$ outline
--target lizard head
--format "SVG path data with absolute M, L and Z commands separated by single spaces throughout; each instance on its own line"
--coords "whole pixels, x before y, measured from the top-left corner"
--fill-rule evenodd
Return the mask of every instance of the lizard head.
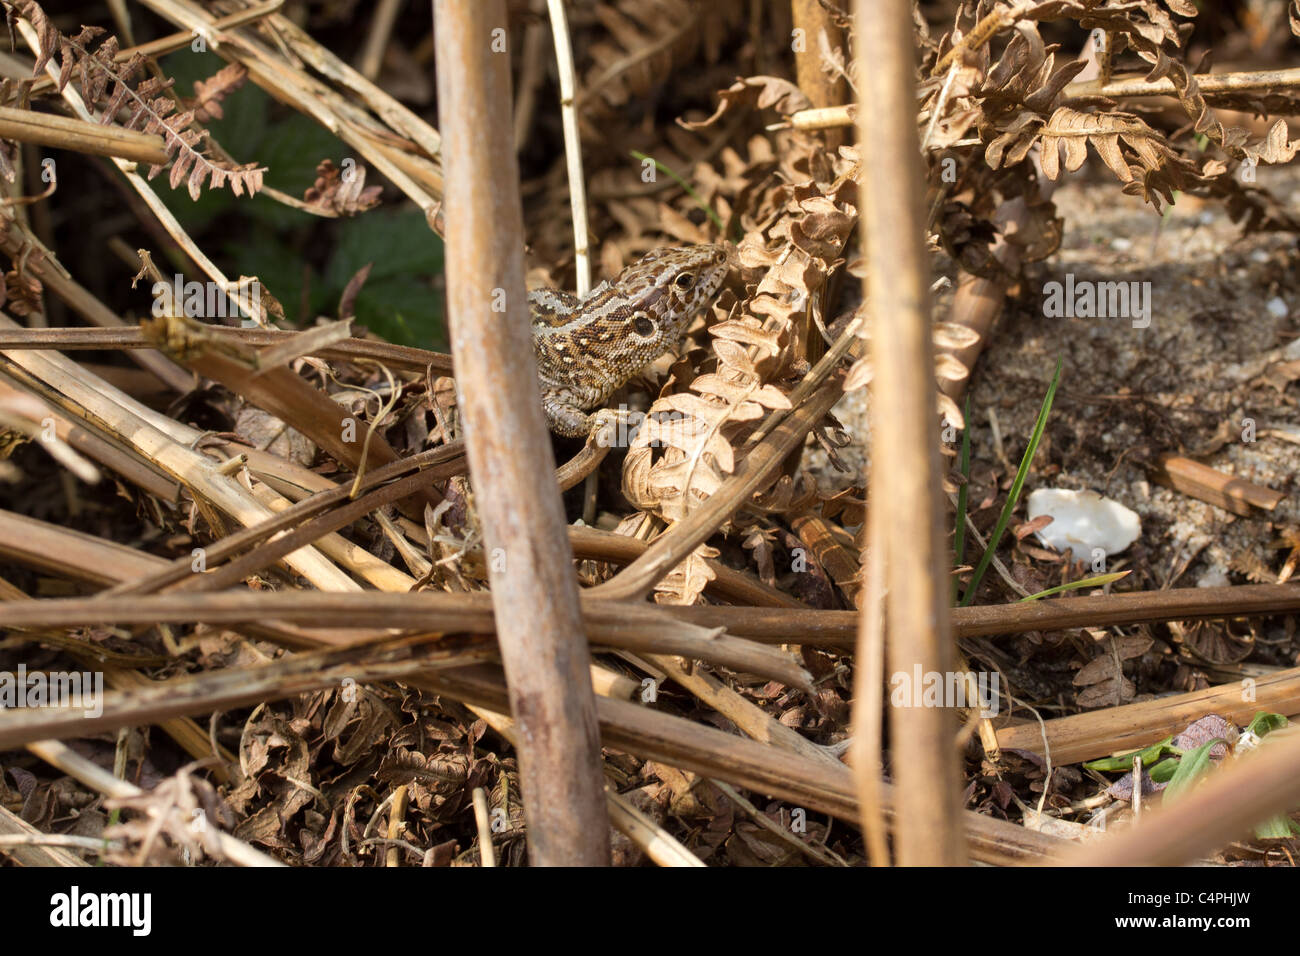
M 609 315 L 623 326 L 623 340 L 628 350 L 644 356 L 647 363 L 677 345 L 690 322 L 719 292 L 729 267 L 730 255 L 726 245 L 710 244 L 653 250 L 623 270 L 609 285 L 611 294 Z

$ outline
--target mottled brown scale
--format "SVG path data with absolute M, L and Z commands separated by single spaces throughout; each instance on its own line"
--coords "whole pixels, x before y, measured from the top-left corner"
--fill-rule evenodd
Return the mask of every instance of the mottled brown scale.
M 529 293 L 534 345 L 548 426 L 557 434 L 573 437 L 587 436 L 595 422 L 590 410 L 601 407 L 611 394 L 680 342 L 690 321 L 718 295 L 730 260 L 727 247 L 718 244 L 656 249 L 623 270 L 617 277 L 600 283 L 584 298 L 548 288 Z

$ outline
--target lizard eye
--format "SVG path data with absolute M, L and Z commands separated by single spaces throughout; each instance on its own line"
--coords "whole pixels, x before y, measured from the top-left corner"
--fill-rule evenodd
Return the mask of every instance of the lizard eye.
M 679 274 L 674 278 L 673 283 L 676 288 L 682 291 L 687 291 L 692 288 L 695 282 L 695 275 L 684 272 Z
M 637 313 L 634 317 L 632 325 L 633 330 L 639 337 L 648 338 L 654 335 L 656 328 L 652 320 L 644 313 Z

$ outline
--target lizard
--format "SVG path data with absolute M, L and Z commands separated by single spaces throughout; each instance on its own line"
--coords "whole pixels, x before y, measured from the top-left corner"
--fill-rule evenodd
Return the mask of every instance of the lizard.
M 589 411 L 602 405 L 615 391 L 680 342 L 689 323 L 719 292 L 731 261 L 727 246 L 718 243 L 654 249 L 610 279 L 602 282 L 583 297 L 549 288 L 528 293 L 533 343 L 548 428 L 564 437 L 585 437 L 598 425 L 598 415 Z

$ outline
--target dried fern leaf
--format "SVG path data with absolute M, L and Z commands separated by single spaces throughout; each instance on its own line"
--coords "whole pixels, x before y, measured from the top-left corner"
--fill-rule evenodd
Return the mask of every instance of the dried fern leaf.
M 136 53 L 121 64 L 115 61 L 120 48 L 116 37 L 109 36 L 92 49 L 92 45 L 106 32 L 101 28 L 86 25 L 74 36 L 60 34 L 36 0 L 6 0 L 7 9 L 26 18 L 35 30 L 40 46 L 36 58 L 35 73 L 41 72 L 58 51 L 60 68 L 56 89 L 60 92 L 75 79 L 77 88 L 88 107 L 100 109 L 101 122 L 161 136 L 172 160 L 169 183 L 174 190 L 184 181 L 192 199 L 199 199 L 205 178 L 209 189 L 229 185 L 236 196 L 260 191 L 265 170 L 252 163 L 237 165 L 217 163 L 199 149 L 206 132 L 190 128 L 200 107 L 209 115 L 220 115 L 218 100 L 242 81 L 237 71 L 222 70 L 201 90 L 194 108 L 177 111 L 177 100 L 167 94 L 175 80 L 152 77 L 144 78 L 146 57 Z M 163 167 L 152 165 L 147 178 L 154 179 Z
M 717 577 L 709 564 L 709 560 L 719 557 L 721 551 L 702 543 L 655 586 L 654 600 L 660 604 L 689 606 L 699 602 L 704 589 Z

